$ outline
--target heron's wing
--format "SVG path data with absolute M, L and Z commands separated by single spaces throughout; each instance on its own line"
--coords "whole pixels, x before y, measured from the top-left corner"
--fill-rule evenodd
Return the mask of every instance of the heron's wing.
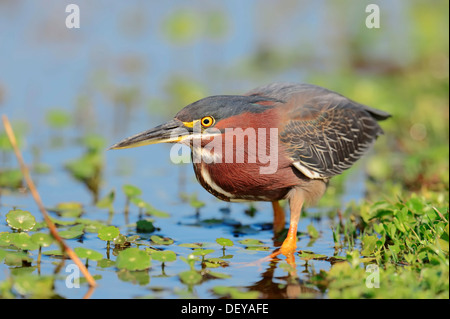
M 275 98 L 286 102 L 280 107 L 282 119 L 280 130 L 280 140 L 296 168 L 309 178 L 315 178 L 326 179 L 339 174 L 354 164 L 370 147 L 378 136 L 384 133 L 376 121 L 391 117 L 388 113 L 362 105 L 350 100 L 339 94 L 315 85 L 286 83 L 275 83 L 260 87 L 246 94 L 251 95 L 263 95 Z

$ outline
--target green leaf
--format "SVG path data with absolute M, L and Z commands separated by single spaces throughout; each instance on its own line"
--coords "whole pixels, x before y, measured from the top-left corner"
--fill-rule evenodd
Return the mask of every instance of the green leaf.
M 55 294 L 53 289 L 54 281 L 54 276 L 43 276 L 32 274 L 27 274 L 14 278 L 13 288 L 21 295 L 33 298 L 46 299 L 51 297 Z
M 56 212 L 60 215 L 64 217 L 79 217 L 83 211 L 83 207 L 81 203 L 77 202 L 63 202 L 58 204 L 55 208 L 49 210 L 51 210 Z
M 76 224 L 76 221 L 72 220 L 66 220 L 68 221 L 58 219 L 51 217 L 50 216 L 50 220 L 54 223 L 61 226 L 67 226 Z
M 307 229 L 308 235 L 312 238 L 317 238 L 319 237 L 319 233 L 315 227 L 311 224 L 310 223 L 307 227 Z
M 182 282 L 188 285 L 194 285 L 199 283 L 202 281 L 202 277 L 197 271 L 193 270 L 188 270 L 190 271 L 187 271 L 179 273 L 179 276 Z
M 15 233 L 13 237 L 12 243 L 18 248 L 24 250 L 37 250 L 40 246 L 32 241 L 30 236 L 26 233 Z
M 114 266 L 115 266 L 115 261 L 113 261 L 109 259 L 102 259 L 97 262 L 97 267 L 104 268 L 108 268 Z
M 190 206 L 196 209 L 199 209 L 205 206 L 205 203 L 202 201 L 198 199 L 196 194 L 194 194 L 190 199 Z
M 130 203 L 134 204 L 135 205 L 139 208 L 144 208 L 151 207 L 151 205 L 140 198 L 136 197 L 132 197 L 131 199 L 130 197 Z
M 259 240 L 255 239 L 246 239 L 238 241 L 241 245 L 242 244 L 248 246 L 252 246 L 263 245 L 263 242 Z
M 0 187 L 18 188 L 21 186 L 23 177 L 21 172 L 20 169 L 13 169 L 3 170 L 3 168 L 0 172 Z
M 130 202 L 135 205 L 139 208 L 144 210 L 146 215 L 164 218 L 166 218 L 170 216 L 171 215 L 166 212 L 162 211 L 155 208 L 150 204 L 137 197 L 132 197 L 131 199 L 130 197 Z
M 35 233 L 31 235 L 31 240 L 35 243 L 42 247 L 46 247 L 50 246 L 53 242 L 54 240 L 52 236 L 48 234 L 44 233 Z
M 8 246 L 12 244 L 12 240 L 13 234 L 8 232 L 1 232 L 0 235 L 0 246 Z
M 140 239 L 140 236 L 138 235 L 134 235 L 126 237 L 126 241 L 130 243 L 133 243 Z
M 230 239 L 224 238 L 217 238 L 216 241 L 219 245 L 224 246 L 234 246 L 234 244 Z
M 113 243 L 116 245 L 120 246 L 125 244 L 127 243 L 127 239 L 125 235 L 119 234 L 118 236 L 113 239 Z
M 181 260 L 187 264 L 191 269 L 192 270 L 194 270 L 194 265 L 195 263 L 198 259 L 199 258 L 193 255 L 194 254 L 189 254 L 187 257 L 187 258 L 183 256 L 180 256 L 180 260 Z
M 148 220 L 139 220 L 136 224 L 136 228 L 137 232 L 149 233 L 155 231 L 155 227 L 154 227 L 152 222 Z
M 26 252 L 20 251 L 18 252 L 7 252 L 7 253 L 4 259 L 5 264 L 9 266 L 13 266 L 22 267 L 22 263 L 25 262 L 31 263 L 33 260 Z
M 100 230 L 101 229 L 106 227 L 103 222 L 95 220 L 92 220 L 84 218 L 79 218 L 74 221 L 79 224 L 83 224 L 85 227 L 84 226 L 84 231 L 90 233 L 98 233 Z
M 125 269 L 133 271 L 136 270 L 144 270 L 150 268 L 151 264 L 151 258 L 146 252 L 141 250 L 137 248 L 129 248 L 120 252 L 116 260 L 116 266 L 121 269 Z
M 42 252 L 43 255 L 53 256 L 57 256 L 59 257 L 65 255 L 63 254 L 65 253 L 60 250 L 50 250 Z
M 60 231 L 59 234 L 62 238 L 67 239 L 72 239 L 77 238 L 83 235 L 84 233 L 84 225 L 77 225 L 72 227 L 67 230 Z
M 150 279 L 149 272 L 147 271 L 129 271 L 125 269 L 121 269 L 123 270 L 117 272 L 118 279 L 122 280 L 120 281 L 128 282 L 142 286 L 146 286 L 150 283 Z
M 79 158 L 68 162 L 65 166 L 73 176 L 77 179 L 88 183 L 94 179 L 99 173 L 100 168 L 102 164 L 102 159 L 100 155 L 96 153 L 88 153 Z
M 238 288 L 232 287 L 220 286 L 216 286 L 214 287 L 213 288 L 213 292 L 218 295 L 221 296 L 229 296 L 234 299 L 255 299 L 259 297 L 259 292 L 257 291 L 249 291 L 245 292 L 237 289 Z
M 156 260 L 162 262 L 172 262 L 176 260 L 176 256 L 175 252 L 166 250 L 167 251 L 156 251 L 151 253 L 151 256 L 153 260 Z
M 228 279 L 232 277 L 230 275 L 217 272 L 208 271 L 208 273 L 207 274 L 216 278 L 223 279 Z
M 363 235 L 362 241 L 363 245 L 363 249 L 361 253 L 364 256 L 368 256 L 372 255 L 377 248 L 377 243 L 378 239 L 375 235 L 371 236 L 368 235 L 364 236 Z
M 90 249 L 82 247 L 77 247 L 73 249 L 78 256 L 78 257 L 84 259 L 88 259 L 98 261 L 102 259 L 103 258 L 102 254 L 92 249 Z
M 154 235 L 150 238 L 152 242 L 158 245 L 170 245 L 174 243 L 174 240 L 170 238 L 164 237 L 165 238 L 155 235 Z
M 449 250 L 449 224 L 447 224 L 445 228 L 445 230 L 440 237 L 437 238 L 437 244 L 442 250 L 448 254 Z
M 98 201 L 97 201 L 96 205 L 98 208 L 111 209 L 112 209 L 114 200 L 115 200 L 115 191 L 113 190 L 110 192 Z
M 170 217 L 170 214 L 164 211 L 162 211 L 150 206 L 147 206 L 145 210 L 145 214 L 151 216 L 162 218 L 166 218 Z
M 167 37 L 172 41 L 176 43 L 187 43 L 191 42 L 200 35 L 201 27 L 200 23 L 202 20 L 198 13 L 191 10 L 182 9 L 173 12 L 166 18 L 163 25 L 163 29 Z
M 307 260 L 316 259 L 320 260 L 321 259 L 326 259 L 327 257 L 326 255 L 320 254 L 316 254 L 312 252 L 306 251 L 300 251 L 298 254 L 299 257 L 303 260 Z
M 120 233 L 119 229 L 117 227 L 113 226 L 107 226 L 109 227 L 105 227 L 99 230 L 98 235 L 99 238 L 104 241 L 111 241 L 115 239 Z
M 99 135 L 95 134 L 87 134 L 87 135 L 83 137 L 81 142 L 86 146 L 89 152 L 97 153 L 102 152 L 105 147 L 106 143 L 106 142 L 105 138 Z
M 229 264 L 228 262 L 224 260 L 224 257 L 217 258 L 213 257 L 214 258 L 209 258 L 205 260 L 207 262 L 211 264 L 215 264 L 219 266 L 228 266 Z M 226 257 L 225 259 L 227 259 Z
M 210 254 L 214 252 L 216 252 L 212 249 L 195 249 L 192 253 L 193 255 L 198 256 L 207 256 L 205 255 Z
M 122 188 L 123 191 L 126 196 L 126 197 L 131 198 L 137 197 L 141 195 L 142 193 L 142 192 L 138 187 L 131 185 L 123 185 Z
M 36 221 L 33 215 L 27 211 L 26 211 L 18 209 L 17 210 L 13 210 L 9 211 L 6 215 L 6 220 L 8 224 L 11 228 L 24 231 L 28 231 L 32 229 L 35 225 Z
M 53 109 L 48 111 L 47 110 L 46 118 L 47 122 L 51 127 L 59 129 L 67 126 L 70 124 L 71 120 L 70 114 L 68 114 L 65 110 L 61 109 Z

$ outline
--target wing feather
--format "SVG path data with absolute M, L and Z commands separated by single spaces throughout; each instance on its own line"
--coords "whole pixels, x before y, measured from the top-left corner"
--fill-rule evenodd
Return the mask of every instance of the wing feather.
M 278 99 L 285 102 L 283 106 L 286 114 L 280 135 L 280 140 L 283 144 L 295 167 L 308 177 L 315 179 L 319 178 L 326 179 L 339 174 L 350 167 L 367 152 L 379 135 L 384 133 L 376 121 L 388 118 L 390 114 L 357 103 L 337 93 L 314 85 L 285 83 L 275 83 L 252 90 L 248 95 L 263 95 Z

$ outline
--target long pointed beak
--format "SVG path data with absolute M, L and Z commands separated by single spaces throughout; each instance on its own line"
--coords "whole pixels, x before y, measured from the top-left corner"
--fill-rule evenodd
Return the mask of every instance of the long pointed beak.
M 174 143 L 179 142 L 185 138 L 191 135 L 191 133 L 187 127 L 180 121 L 174 118 L 173 120 L 149 130 L 139 133 L 133 136 L 127 138 L 111 146 L 109 149 L 121 149 L 130 148 L 153 144 L 162 143 Z

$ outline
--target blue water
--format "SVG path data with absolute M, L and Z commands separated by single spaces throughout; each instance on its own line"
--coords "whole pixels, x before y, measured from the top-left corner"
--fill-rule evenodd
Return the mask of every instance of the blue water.
M 64 168 L 66 162 L 81 155 L 84 151 L 77 139 L 88 133 L 101 134 L 110 146 L 121 139 L 166 121 L 184 105 L 172 105 L 168 86 L 176 76 L 200 84 L 206 95 L 242 93 L 259 85 L 274 81 L 306 82 L 315 75 L 338 72 L 347 65 L 348 47 L 334 42 L 341 41 L 357 26 L 363 26 L 367 1 L 358 2 L 344 1 L 339 7 L 331 1 L 229 1 L 217 2 L 195 1 L 76 1 L 81 11 L 81 29 L 65 28 L 67 1 L 0 1 L 0 86 L 3 96 L 0 106 L 0 113 L 7 114 L 14 125 L 26 125 L 25 142 L 22 149 L 26 162 L 31 164 L 36 158 L 32 149 L 40 149 L 38 159 L 52 170 L 47 174 L 35 174 L 34 178 L 45 205 L 49 208 L 61 202 L 77 200 L 85 205 L 87 218 L 108 220 L 108 213 L 92 206 L 93 197 L 86 187 L 72 178 Z M 176 246 L 181 243 L 206 242 L 216 251 L 211 257 L 222 256 L 222 249 L 214 242 L 219 236 L 233 239 L 256 238 L 273 248 L 272 231 L 263 227 L 272 222 L 271 206 L 267 203 L 256 203 L 258 211 L 254 218 L 246 215 L 247 204 L 229 204 L 216 200 L 197 183 L 191 165 L 173 165 L 169 158 L 169 145 L 154 146 L 120 151 L 107 151 L 104 155 L 105 168 L 100 193 L 100 198 L 114 188 L 118 194 L 114 205 L 116 213 L 112 222 L 124 233 L 134 234 L 134 227 L 127 227 L 122 211 L 126 203 L 120 187 L 125 184 L 132 184 L 143 189 L 143 198 L 157 208 L 170 213 L 170 219 L 157 218 L 155 224 L 159 229 L 156 234 L 173 238 L 176 243 L 168 247 L 184 257 L 190 249 Z M 100 285 L 93 294 L 93 298 L 124 298 L 150 296 L 161 298 L 179 298 L 187 288 L 179 280 L 176 274 L 189 268 L 179 260 L 164 269 L 168 278 L 162 276 L 158 262 L 149 271 L 150 283 L 142 286 L 120 280 L 114 268 L 98 269 L 93 262 L 89 270 L 101 276 Z M 190 293 L 201 298 L 213 298 L 211 288 L 216 284 L 242 287 L 248 287 L 262 279 L 262 273 L 271 266 L 263 263 L 260 268 L 239 266 L 267 256 L 267 252 L 248 253 L 241 244 L 227 249 L 227 254 L 235 255 L 229 267 L 216 270 L 231 275 L 232 279 L 211 280 L 194 287 Z M 397 59 L 404 46 L 392 50 L 386 43 L 396 42 L 405 31 L 407 21 L 403 9 L 408 5 L 406 1 L 384 4 L 386 24 L 402 20 L 404 27 L 397 33 L 384 31 L 385 40 L 373 39 L 373 55 Z M 200 24 L 198 33 L 187 43 L 178 43 L 170 40 L 164 30 L 165 22 L 170 15 L 183 9 L 196 13 Z M 309 248 L 309 236 L 301 236 L 298 246 L 331 257 L 334 253 L 330 220 L 303 218 L 299 226 L 301 232 L 312 222 L 321 233 L 321 237 Z M 4 191 L 1 198 L 0 221 L 13 206 L 30 210 L 35 216 L 39 215 L 30 195 Z M 88 115 L 76 124 L 61 130 L 49 129 L 46 119 L 47 110 L 61 108 L 76 116 Z M 364 197 L 364 170 L 360 166 L 349 178 L 341 205 Z M 139 92 L 127 119 L 110 96 L 116 89 L 135 87 Z M 248 70 L 248 62 L 263 49 L 277 50 L 287 65 L 276 67 L 263 65 Z M 222 12 L 226 23 L 226 32 L 218 38 L 210 38 L 204 25 L 209 12 Z M 84 245 L 105 253 L 105 245 L 92 234 L 86 234 L 82 244 L 73 239 L 68 241 L 72 247 Z M 196 195 L 207 204 L 197 216 L 194 209 L 180 199 L 179 192 Z M 77 298 L 84 296 L 84 289 L 67 289 L 63 280 L 57 280 L 56 291 L 64 297 Z M 232 223 L 250 226 L 255 232 L 234 237 Z M 42 273 L 53 273 L 55 259 L 43 256 Z M 287 273 L 276 267 L 272 283 L 276 287 Z M 201 220 L 225 218 L 228 222 L 207 227 Z M 316 272 L 330 267 L 329 262 L 312 262 Z M 80 111 L 79 101 L 80 95 L 90 103 L 86 109 Z M 132 207 L 129 218 L 130 223 L 136 222 L 139 213 Z M 139 64 L 134 71 L 128 71 L 124 66 L 129 61 Z M 8 273 L 5 266 L 0 265 L 0 280 L 4 280 Z M 8 167 L 17 166 L 11 157 L 1 164 Z M 298 274 L 305 270 L 305 263 L 298 260 Z M 0 232 L 9 230 L 5 223 L 0 222 Z M 55 136 L 63 143 L 58 147 L 54 146 Z M 224 216 L 221 211 L 227 207 L 231 212 Z

